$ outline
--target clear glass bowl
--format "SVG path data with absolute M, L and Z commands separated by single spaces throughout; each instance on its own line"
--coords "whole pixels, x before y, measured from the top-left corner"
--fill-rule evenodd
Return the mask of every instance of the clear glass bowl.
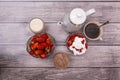
M 69 35 L 66 40 L 66 46 L 71 53 L 74 54 L 74 52 L 68 48 L 72 45 L 72 44 L 75 38 L 72 36 L 77 36 L 83 38 L 85 38 L 85 36 L 81 33 L 73 33 Z M 87 45 L 87 43 L 86 39 L 85 39 L 86 43 Z M 70 39 L 71 39 L 71 40 L 70 41 Z M 87 47 L 88 47 L 89 46 L 87 46 Z
M 44 33 L 40 34 L 36 34 L 36 36 L 41 36 L 42 34 L 46 34 L 48 35 L 48 37 L 51 41 L 53 45 L 52 49 L 50 51 L 47 55 L 46 57 L 47 57 L 53 53 L 55 46 L 55 40 L 50 34 L 46 33 Z M 28 39 L 26 49 L 29 54 L 31 53 L 29 52 L 33 49 L 30 48 L 31 41 L 35 35 L 33 36 Z M 40 56 L 36 55 L 32 55 L 33 57 L 40 58 Z

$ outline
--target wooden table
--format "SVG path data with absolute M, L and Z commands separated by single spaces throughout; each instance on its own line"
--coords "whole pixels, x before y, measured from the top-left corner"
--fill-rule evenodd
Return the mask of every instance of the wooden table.
M 120 26 L 120 0 L 0 0 L 0 80 L 120 80 Z M 65 46 L 65 42 L 66 38 L 69 34 L 65 32 L 60 24 L 56 24 L 59 20 L 60 22 L 64 15 L 76 7 L 80 7 L 84 9 L 86 11 L 92 8 L 96 8 L 96 13 L 88 18 L 87 22 L 90 21 L 98 21 L 102 23 L 109 19 L 110 23 L 109 25 L 104 26 L 104 30 L 103 41 L 88 41 L 89 47 L 89 48 L 86 53 L 86 54 L 79 56 L 74 56 L 69 52 Z M 26 44 L 27 40 L 34 34 L 29 30 L 29 24 L 30 20 L 35 17 L 38 17 L 43 19 L 45 21 L 46 25 L 46 32 L 50 33 L 56 40 L 57 45 L 53 54 L 53 55 L 46 59 L 45 60 L 37 59 L 29 55 L 26 51 Z M 56 52 L 60 52 L 59 51 L 65 52 L 69 55 L 71 62 L 70 67 L 65 70 L 59 70 L 54 67 L 53 62 L 53 56 Z

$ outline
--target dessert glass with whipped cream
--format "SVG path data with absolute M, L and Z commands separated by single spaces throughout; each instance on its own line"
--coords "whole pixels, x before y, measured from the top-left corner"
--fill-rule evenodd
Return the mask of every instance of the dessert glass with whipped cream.
M 69 50 L 72 51 L 73 54 L 76 55 L 80 55 L 85 53 L 88 48 L 88 45 L 84 36 L 80 34 L 75 33 L 77 34 L 72 34 L 69 36 L 68 37 L 66 41 L 66 45 Z

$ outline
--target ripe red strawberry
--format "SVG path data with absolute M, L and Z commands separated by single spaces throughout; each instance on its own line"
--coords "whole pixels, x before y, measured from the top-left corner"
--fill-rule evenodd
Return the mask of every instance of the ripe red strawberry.
M 35 53 L 38 57 L 39 54 L 41 54 L 44 52 L 42 50 L 36 50 Z
M 82 51 L 83 48 L 79 49 L 79 52 L 83 52 Z
M 41 59 L 42 59 L 46 58 L 46 54 L 42 53 L 44 54 L 41 54 L 39 55 Z
M 38 44 L 37 48 L 40 49 L 44 49 L 46 47 L 41 44 Z
M 48 34 L 46 33 L 45 33 L 41 35 L 41 37 L 47 39 L 48 38 Z
M 31 50 L 35 50 L 37 48 L 38 44 L 37 42 L 35 43 L 34 44 L 30 46 Z
M 83 45 L 85 41 L 85 40 L 80 41 L 82 42 Z
M 68 47 L 72 45 L 72 41 L 70 39 L 67 44 Z
M 46 43 L 41 43 L 41 45 L 45 47 L 50 46 Z
M 36 39 L 38 40 L 37 41 L 41 43 L 44 42 L 45 42 L 45 38 L 40 37 Z
M 30 44 L 30 49 L 33 50 L 35 49 L 32 44 L 31 46 Z
M 40 37 L 36 35 L 35 35 L 34 34 L 33 39 L 36 39 Z
M 31 45 L 32 44 L 36 43 L 36 39 L 34 37 L 31 41 Z
M 47 38 L 46 43 L 49 45 L 51 45 L 51 41 L 50 38 Z
M 76 36 L 72 35 L 73 36 L 70 36 L 69 40 L 74 41 L 74 40 Z
M 34 45 L 33 43 L 34 47 L 37 47 L 39 43 L 37 41 Z
M 47 53 L 49 52 L 44 52 L 45 55 L 49 54 Z
M 88 45 L 86 43 L 85 45 L 86 49 L 88 49 Z
M 31 50 L 29 53 L 30 55 L 34 56 L 35 55 L 34 51 Z
M 51 44 L 50 46 L 51 50 L 53 48 L 53 44 Z
M 72 46 L 72 48 L 75 48 L 75 46 Z

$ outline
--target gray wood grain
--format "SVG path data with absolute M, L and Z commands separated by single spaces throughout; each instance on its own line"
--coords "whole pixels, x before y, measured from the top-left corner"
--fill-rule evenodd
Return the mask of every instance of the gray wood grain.
M 12 1 L 19 2 L 23 2 L 21 1 L 25 2 L 23 1 L 27 2 L 25 1 L 29 2 L 32 1 L 33 2 L 37 2 L 35 1 L 39 2 L 37 1 L 42 2 L 47 2 L 49 1 L 54 2 L 52 1 L 61 2 L 65 2 L 69 1 L 78 2 L 78 1 L 83 2 L 93 2 L 91 1 L 99 2 L 100 1 L 107 2 L 111 1 L 109 2 L 113 1 L 111 2 L 119 1 L 120 1 L 120 0 L 0 0 L 2 2 L 8 2 L 9 1 L 14 2 Z
M 41 18 L 46 22 L 57 22 L 61 20 L 64 16 L 67 13 L 73 9 L 73 8 L 80 7 L 84 9 L 86 11 L 92 8 L 95 8 L 96 9 L 96 13 L 88 18 L 91 20 L 97 20 L 103 22 L 107 20 L 110 20 L 110 22 L 120 22 L 120 15 L 117 14 L 120 13 L 120 8 L 119 4 L 120 4 L 119 2 L 0 2 L 0 22 L 29 22 L 32 18 L 37 17 Z M 113 6 L 114 5 L 116 6 Z
M 71 62 L 69 67 L 120 67 L 120 50 L 119 46 L 89 46 L 89 48 L 86 53 L 87 54 L 84 54 L 80 56 L 75 56 L 70 52 L 68 50 L 65 46 L 56 46 L 55 50 L 53 54 L 47 58 L 43 60 L 41 59 L 35 58 L 29 55 L 26 51 L 26 45 L 1 45 L 0 48 L 0 67 L 17 67 L 15 68 L 20 67 L 54 67 L 53 62 L 53 57 L 56 52 L 65 52 L 69 55 L 70 59 Z
M 54 68 L 0 68 L 1 74 L 0 76 L 1 80 L 15 80 L 13 79 L 18 80 L 119 80 L 120 78 L 120 68 L 68 68 L 65 70 L 58 70 Z
M 120 33 L 120 14 L 119 16 L 120 10 L 120 0 L 66 0 L 0 0 L 0 80 L 120 80 L 120 48 L 120 37 L 119 39 Z M 87 9 L 95 8 L 97 12 L 93 15 L 88 18 L 88 21 L 93 20 L 103 22 L 107 20 L 108 20 L 113 23 L 105 26 L 104 29 L 103 41 L 88 41 L 90 46 L 86 53 L 86 54 L 79 56 L 73 56 L 69 50 L 64 46 L 66 38 L 69 35 L 63 30 L 62 26 L 57 24 L 58 20 L 60 22 L 64 15 L 76 7 L 80 7 L 86 10 L 85 11 L 89 10 Z M 26 51 L 26 43 L 28 38 L 34 34 L 29 30 L 28 26 L 28 22 L 34 17 L 38 17 L 43 19 L 46 23 L 46 32 L 50 33 L 56 39 L 57 45 L 53 54 L 46 59 L 44 60 L 35 58 L 29 55 Z M 71 63 L 69 67 L 65 70 L 58 70 L 54 68 L 53 61 L 53 57 L 56 52 L 61 52 L 59 51 L 65 52 L 69 55 Z M 100 67 L 104 67 L 105 68 L 100 68 Z
M 26 44 L 26 43 L 29 38 L 30 37 L 34 35 L 30 30 L 29 28 L 29 24 L 27 23 L 0 23 L 0 44 Z M 105 45 L 120 45 L 120 36 L 119 38 L 120 34 L 119 35 L 120 31 L 120 24 L 118 23 L 111 23 L 103 27 L 104 31 L 104 33 L 102 37 L 103 39 L 102 41 L 98 40 L 99 41 L 89 41 L 88 39 L 88 44 L 91 45 L 98 45 L 96 46 L 100 45 L 104 46 Z M 57 46 L 58 45 L 65 45 L 65 43 L 66 39 L 69 34 L 68 33 L 64 31 L 63 26 L 56 23 L 46 23 L 46 32 L 49 33 L 55 38 Z M 83 30 L 79 31 L 82 32 L 82 31 Z

